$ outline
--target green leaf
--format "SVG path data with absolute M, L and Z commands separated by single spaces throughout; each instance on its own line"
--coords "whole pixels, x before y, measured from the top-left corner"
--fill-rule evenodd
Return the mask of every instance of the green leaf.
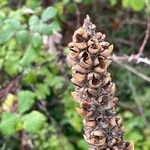
M 47 84 L 43 84 L 39 83 L 37 84 L 36 85 L 36 93 L 39 99 L 45 99 L 48 94 L 50 94 L 50 92 L 49 88 Z
M 10 25 L 8 26 L 12 29 L 19 30 L 21 27 L 20 21 L 16 19 L 12 18 L 7 20 L 6 19 L 6 23 Z
M 77 3 L 81 3 L 83 1 L 81 0 L 73 0 Z
M 55 16 L 56 16 L 57 12 L 55 8 L 56 7 L 51 6 L 49 7 L 43 12 L 42 17 L 43 22 L 47 21 Z
M 39 33 L 35 33 L 37 34 L 34 34 L 32 40 L 32 44 L 34 48 L 40 48 L 42 44 L 42 38 L 40 34 Z
M 0 124 L 0 130 L 2 134 L 7 135 L 13 135 L 16 131 L 17 124 L 19 123 L 20 118 L 18 114 L 7 112 L 6 112 L 2 114 L 2 118 Z
M 122 5 L 124 8 L 128 8 L 130 5 L 130 0 L 122 0 Z
M 6 61 L 4 65 L 5 65 L 5 70 L 9 75 L 13 76 L 13 75 L 16 75 L 20 71 L 22 70 L 22 66 L 19 64 L 19 60 L 11 60 L 9 59 L 9 61 Z M 8 60 L 8 59 L 7 59 Z
M 71 1 L 69 0 L 63 0 L 63 4 L 65 5 L 69 3 Z
M 36 28 L 36 31 L 43 35 L 51 35 L 52 33 L 52 27 L 51 29 L 50 25 L 44 23 L 40 23 Z
M 140 11 L 144 8 L 145 2 L 144 0 L 137 0 L 139 1 L 135 0 L 131 0 L 130 2 L 132 9 L 136 11 Z
M 41 113 L 37 111 L 32 111 L 32 112 L 28 114 L 23 116 L 22 121 L 23 119 L 23 126 L 26 131 L 34 133 L 40 130 L 43 126 L 46 120 L 46 117 Z
M 23 113 L 31 108 L 34 103 L 35 99 L 34 99 L 35 97 L 35 93 L 34 93 L 30 91 L 20 91 L 18 94 L 18 108 L 20 113 Z
M 0 32 L 0 44 L 1 44 L 7 41 L 13 37 L 14 34 L 15 33 L 7 29 Z
M 21 44 L 26 46 L 29 42 L 30 37 L 28 32 L 26 30 L 22 30 L 18 32 L 17 31 L 16 37 L 18 42 Z
M 37 57 L 37 53 L 35 49 L 31 46 L 29 46 L 26 51 L 22 59 L 20 60 L 20 64 L 24 65 L 28 65 L 34 61 Z
M 118 0 L 109 0 L 109 1 L 111 5 L 111 6 L 115 6 L 116 5 Z
M 30 17 L 29 22 L 29 26 L 33 26 L 34 27 L 38 25 L 39 24 L 39 20 L 38 16 L 34 15 Z
M 56 21 L 52 22 L 49 26 L 49 27 L 52 31 L 53 33 L 56 32 L 60 31 L 61 29 L 61 28 L 58 22 Z

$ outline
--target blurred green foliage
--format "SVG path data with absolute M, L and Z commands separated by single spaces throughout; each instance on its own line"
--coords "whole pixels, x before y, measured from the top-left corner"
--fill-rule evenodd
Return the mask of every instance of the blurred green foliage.
M 125 21 L 125 26 L 122 25 L 123 20 L 118 16 L 121 15 L 128 20 L 133 19 L 138 20 L 146 18 L 150 7 L 148 0 L 109 0 L 105 1 L 83 0 L 58 0 L 54 1 L 24 0 L 0 0 L 0 77 L 0 113 L 0 149 L 5 150 L 19 150 L 23 145 L 21 140 L 26 140 L 28 148 L 36 150 L 88 150 L 87 145 L 83 139 L 82 134 L 82 120 L 75 112 L 76 103 L 72 100 L 71 93 L 73 87 L 70 81 L 70 69 L 67 65 L 66 58 L 68 51 L 67 44 L 78 24 L 79 14 L 82 20 L 88 12 L 95 21 L 97 28 L 109 33 L 107 36 L 115 41 L 116 54 L 135 53 L 133 49 L 138 47 L 139 42 L 142 42 L 142 37 L 139 37 L 144 30 L 142 26 L 128 24 Z M 116 94 L 119 98 L 121 103 L 126 104 L 118 106 L 118 111 L 123 117 L 126 130 L 125 136 L 127 140 L 133 140 L 135 144 L 136 150 L 150 150 L 150 129 L 149 125 L 150 119 L 150 85 L 136 76 L 132 76 L 124 69 L 113 63 L 110 71 L 114 80 L 117 84 L 118 90 Z M 137 65 L 135 67 L 146 75 L 150 75 L 150 71 L 147 71 L 147 66 Z M 63 37 L 60 42 L 54 43 L 57 38 L 52 36 L 59 32 Z M 135 43 L 131 43 L 125 39 L 134 40 L 136 39 Z M 53 42 L 56 49 L 52 50 L 53 46 L 48 45 Z M 150 55 L 146 50 L 147 57 Z M 134 107 L 130 110 L 130 105 Z M 121 39 L 119 42 L 116 38 Z M 149 44 L 146 49 L 150 48 Z M 49 40 L 44 41 L 45 38 Z

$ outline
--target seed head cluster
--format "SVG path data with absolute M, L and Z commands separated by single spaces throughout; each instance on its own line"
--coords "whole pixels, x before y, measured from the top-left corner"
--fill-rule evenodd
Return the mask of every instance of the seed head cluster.
M 123 137 L 124 131 L 121 118 L 117 115 L 115 110 L 117 99 L 114 95 L 116 89 L 115 85 L 112 81 L 111 76 L 107 69 L 111 62 L 110 55 L 113 50 L 113 45 L 106 41 L 105 42 L 106 35 L 99 32 L 96 33 L 96 26 L 91 23 L 89 16 L 87 16 L 82 27 L 81 27 L 75 31 L 72 38 L 72 42 L 68 44 L 70 48 L 70 53 L 68 57 L 68 60 L 72 67 L 72 78 L 71 80 L 75 86 L 75 90 L 72 94 L 75 100 L 79 103 L 79 107 L 75 110 L 83 117 L 84 129 L 84 138 L 89 145 L 89 150 L 134 150 L 133 143 L 126 142 Z

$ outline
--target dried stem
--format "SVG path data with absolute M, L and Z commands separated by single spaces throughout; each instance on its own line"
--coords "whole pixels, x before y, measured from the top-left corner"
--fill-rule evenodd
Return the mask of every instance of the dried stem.
M 121 118 L 117 115 L 115 110 L 118 98 L 114 97 L 115 93 L 115 85 L 112 81 L 111 76 L 107 69 L 111 62 L 110 55 L 113 49 L 113 45 L 106 41 L 105 40 L 106 35 L 99 32 L 96 33 L 96 27 L 91 21 L 88 14 L 85 20 L 83 26 L 76 30 L 72 38 L 72 42 L 69 45 L 71 51 L 68 57 L 68 61 L 72 66 L 72 78 L 71 80 L 75 86 L 75 90 L 72 94 L 75 100 L 79 103 L 79 107 L 75 110 L 83 117 L 84 129 L 84 138 L 89 145 L 89 150 L 134 150 L 133 144 L 125 141 L 123 137 L 124 133 Z
M 139 49 L 137 54 L 133 54 L 129 56 L 128 55 L 120 56 L 114 55 L 111 57 L 113 61 L 122 62 L 127 62 L 125 61 L 129 62 L 134 61 L 138 63 L 144 63 L 148 65 L 150 65 L 150 60 L 147 58 L 140 57 L 143 55 L 143 52 L 148 41 L 150 34 L 150 18 L 148 15 L 147 22 L 147 26 L 145 34 L 145 36 L 141 45 Z

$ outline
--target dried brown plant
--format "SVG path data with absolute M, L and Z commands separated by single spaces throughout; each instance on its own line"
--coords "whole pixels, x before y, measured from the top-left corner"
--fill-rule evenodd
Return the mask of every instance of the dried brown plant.
M 96 33 L 96 26 L 91 23 L 89 16 L 87 16 L 82 27 L 81 27 L 74 32 L 71 43 L 69 43 L 70 51 L 68 58 L 69 63 L 72 65 L 72 78 L 71 80 L 75 86 L 75 92 L 71 92 L 74 98 L 79 104 L 79 107 L 75 110 L 83 117 L 84 129 L 84 138 L 89 145 L 89 150 L 133 150 L 134 148 L 133 143 L 126 142 L 123 137 L 124 133 L 124 129 L 122 125 L 122 121 L 120 117 L 116 113 L 116 108 L 115 110 L 116 104 L 118 99 L 114 96 L 116 88 L 114 83 L 112 81 L 111 76 L 107 69 L 111 62 L 110 55 L 113 50 L 113 45 L 106 41 L 105 40 L 106 35 L 99 32 Z

